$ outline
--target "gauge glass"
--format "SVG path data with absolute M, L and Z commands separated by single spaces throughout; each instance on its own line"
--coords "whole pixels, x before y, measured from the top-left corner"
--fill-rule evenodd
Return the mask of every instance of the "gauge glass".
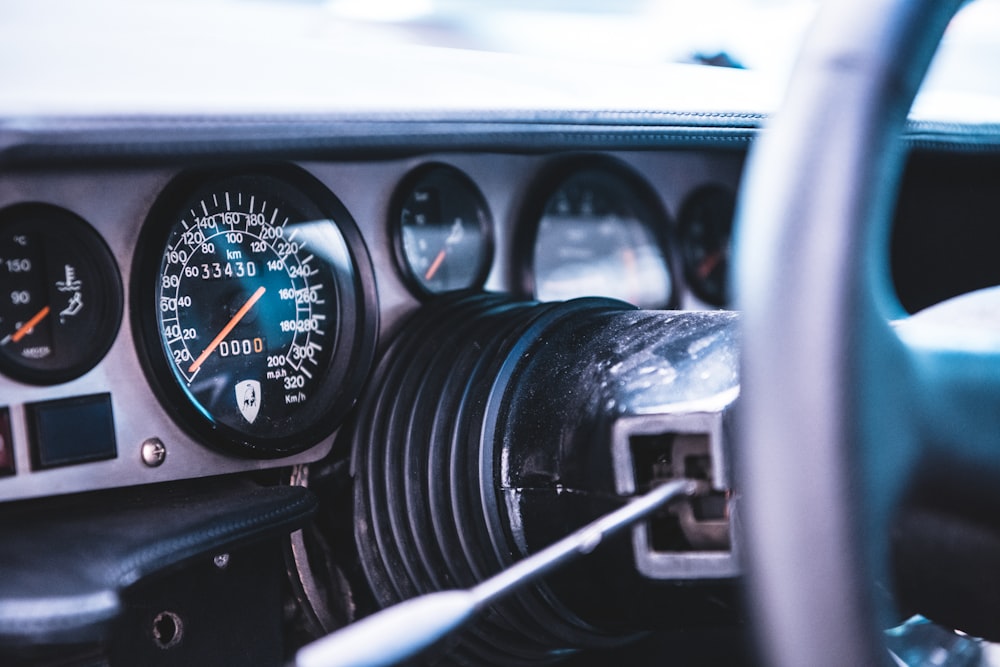
M 109 250 L 95 230 L 75 214 L 54 206 L 42 204 L 21 204 L 0 211 L 0 370 L 12 378 L 35 384 L 52 384 L 71 380 L 93 368 L 104 356 L 117 334 L 122 313 L 122 288 L 116 264 Z
M 679 223 L 680 242 L 683 256 L 685 277 L 693 292 L 706 303 L 716 306 L 725 306 L 727 302 L 727 287 L 731 232 L 736 198 L 730 189 L 722 186 L 710 185 L 697 189 L 687 200 L 682 208 Z
M 665 220 L 639 186 L 618 172 L 599 167 L 575 172 L 560 182 L 545 201 L 543 212 L 538 222 L 532 251 L 534 296 L 543 301 L 562 300 L 584 296 L 602 296 L 620 299 L 640 307 L 663 307 L 672 302 L 673 282 L 661 240 Z
M 358 389 L 371 355 L 362 351 L 372 346 L 374 335 L 374 314 L 365 310 L 363 283 L 358 268 L 360 238 L 345 209 L 321 186 L 302 173 L 293 181 L 266 175 L 231 176 L 191 188 L 177 187 L 155 207 L 149 226 L 160 239 L 158 261 L 152 261 L 153 283 L 142 288 L 152 295 L 154 341 L 150 355 L 168 391 L 168 400 L 179 391 L 185 400 L 182 417 L 197 430 L 242 452 L 271 457 L 302 450 L 333 430 L 332 415 L 354 400 L 351 388 Z
M 406 281 L 419 296 L 480 287 L 485 281 L 492 259 L 493 246 L 490 217 L 484 198 L 471 180 L 457 169 L 446 165 L 434 164 L 420 168 L 412 173 L 403 181 L 395 198 L 391 222 L 399 266 Z

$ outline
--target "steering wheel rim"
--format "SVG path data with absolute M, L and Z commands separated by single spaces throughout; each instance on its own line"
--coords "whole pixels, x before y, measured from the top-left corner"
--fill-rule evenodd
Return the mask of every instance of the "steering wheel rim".
M 738 453 L 750 598 L 765 659 L 776 665 L 870 665 L 889 660 L 878 630 L 890 624 L 891 607 L 869 582 L 888 580 L 888 522 L 921 465 L 934 460 L 944 442 L 926 437 L 932 421 L 942 418 L 959 430 L 986 431 L 986 422 L 969 409 L 958 416 L 946 413 L 927 397 L 939 388 L 983 406 L 987 389 L 975 385 L 982 353 L 942 339 L 909 339 L 894 331 L 888 320 L 901 314 L 886 268 L 890 214 L 903 162 L 901 135 L 909 108 L 958 0 L 842 0 L 825 5 L 800 57 L 784 104 L 750 155 L 737 217 L 734 292 L 744 319 L 744 344 Z M 982 443 L 960 449 L 959 458 L 995 469 L 997 456 Z M 991 445 L 1000 450 L 1000 439 L 994 434 Z M 1000 376 L 1000 362 L 990 367 Z

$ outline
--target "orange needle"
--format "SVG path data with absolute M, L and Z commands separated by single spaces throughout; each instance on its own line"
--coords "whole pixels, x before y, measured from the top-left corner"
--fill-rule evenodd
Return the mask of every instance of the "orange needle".
M 49 314 L 50 310 L 50 306 L 45 306 L 29 320 L 23 325 L 12 335 L 11 340 L 16 343 L 26 336 L 37 324 Z
M 190 374 L 196 372 L 218 346 L 243 318 L 258 300 L 262 297 L 266 290 L 265 286 L 261 285 L 240 309 L 235 314 L 226 325 L 191 365 L 188 371 Z
M 439 252 L 427 271 L 424 276 L 425 280 L 431 280 L 439 269 L 446 257 L 447 252 L 446 248 L 442 248 Z
M 700 279 L 707 279 L 714 269 L 719 265 L 724 256 L 723 250 L 717 250 L 703 260 L 701 264 L 697 268 L 696 273 Z

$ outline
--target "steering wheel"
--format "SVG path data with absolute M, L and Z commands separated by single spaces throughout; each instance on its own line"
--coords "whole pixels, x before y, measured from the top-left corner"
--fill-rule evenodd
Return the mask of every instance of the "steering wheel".
M 889 660 L 878 630 L 895 624 L 892 607 L 874 583 L 888 581 L 891 519 L 924 470 L 955 485 L 1000 481 L 1000 338 L 955 327 L 894 327 L 889 320 L 901 314 L 886 267 L 890 217 L 904 157 L 901 136 L 908 110 L 945 27 L 960 3 L 956 0 L 837 0 L 824 7 L 792 77 L 786 101 L 750 157 L 737 226 L 734 290 L 745 320 L 739 447 L 749 587 L 766 659 L 777 665 L 875 665 Z

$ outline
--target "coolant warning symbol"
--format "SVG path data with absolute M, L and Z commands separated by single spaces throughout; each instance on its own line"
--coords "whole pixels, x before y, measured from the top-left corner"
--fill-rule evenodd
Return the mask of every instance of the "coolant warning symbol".
M 253 380 L 247 380 L 238 383 L 235 387 L 237 405 L 243 417 L 251 424 L 254 422 L 258 414 L 260 406 L 260 392 L 261 386 L 259 381 Z

